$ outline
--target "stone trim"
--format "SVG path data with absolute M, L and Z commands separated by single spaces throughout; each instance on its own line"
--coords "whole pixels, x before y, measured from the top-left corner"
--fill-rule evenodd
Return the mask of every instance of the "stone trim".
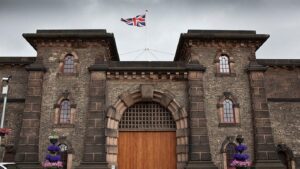
M 7 102 L 11 102 L 20 103 L 24 103 L 25 102 L 25 98 L 7 98 Z M 3 102 L 3 98 L 0 98 L 0 102 Z
M 15 162 L 20 163 L 28 163 L 33 164 L 39 161 L 39 141 L 31 141 L 33 140 L 37 140 L 39 136 L 40 124 L 41 104 L 42 96 L 43 80 L 44 70 L 40 68 L 38 72 L 37 69 L 29 69 L 28 82 L 28 88 L 26 96 L 25 104 L 20 134 L 20 138 L 23 140 L 17 143 Z
M 180 104 L 176 101 L 174 96 L 171 93 L 154 89 L 153 94 L 152 101 L 159 103 L 167 108 L 172 114 L 175 120 L 176 124 L 177 152 L 177 163 L 179 164 L 187 162 L 188 158 L 188 126 L 187 113 L 184 108 L 180 106 Z M 106 137 L 106 147 L 117 146 L 118 135 L 119 127 L 118 129 L 120 119 L 127 108 L 133 105 L 138 102 L 144 101 L 144 100 L 141 88 L 131 92 L 126 92 L 119 96 L 119 99 L 112 105 L 108 108 L 107 115 L 107 128 L 105 133 Z M 106 152 L 106 158 L 108 163 L 117 165 L 117 151 L 111 152 Z
M 104 169 L 102 168 L 108 169 L 108 165 L 106 162 L 106 153 L 105 155 L 106 150 L 105 143 L 106 135 L 113 135 L 115 132 L 106 130 L 104 125 L 105 123 L 105 99 L 106 81 L 105 72 L 101 72 L 93 71 L 90 75 L 89 92 L 88 111 L 86 115 L 86 121 L 85 136 L 83 148 L 82 160 L 80 164 L 76 169 L 92 169 L 97 168 Z
M 204 99 L 203 76 L 203 72 L 197 71 L 190 71 L 188 79 L 188 93 L 190 105 L 189 106 L 189 121 L 190 127 L 189 132 L 185 132 L 186 136 L 190 139 L 189 144 L 189 157 L 186 169 L 218 169 L 211 160 L 211 156 L 209 142 L 207 124 L 206 116 L 204 106 Z M 191 139 L 196 138 L 198 139 Z
M 275 151 L 274 138 L 272 132 L 272 127 L 271 127 L 269 111 L 267 100 L 264 83 L 264 73 L 266 69 L 260 66 L 255 66 L 259 69 L 248 69 L 249 73 L 250 86 L 250 90 L 252 105 L 253 120 L 254 138 L 254 160 L 256 164 L 256 169 L 263 169 L 267 167 L 270 168 L 277 168 L 283 169 L 284 167 L 278 159 L 277 153 Z M 257 64 L 253 63 L 255 65 Z
M 267 101 L 272 102 L 300 102 L 300 98 L 268 98 Z

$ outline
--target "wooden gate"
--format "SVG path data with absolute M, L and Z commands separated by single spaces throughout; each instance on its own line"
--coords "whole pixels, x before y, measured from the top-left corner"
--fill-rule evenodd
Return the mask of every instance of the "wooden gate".
M 119 133 L 118 145 L 119 149 L 118 154 L 118 168 L 121 169 L 176 169 L 176 136 L 175 132 L 123 132 L 125 131 Z

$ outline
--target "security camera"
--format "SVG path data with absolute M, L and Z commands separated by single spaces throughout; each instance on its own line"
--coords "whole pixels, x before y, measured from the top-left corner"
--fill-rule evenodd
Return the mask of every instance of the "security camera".
M 4 77 L 3 76 L 2 81 L 9 82 L 9 80 L 13 77 L 10 75 L 6 77 Z

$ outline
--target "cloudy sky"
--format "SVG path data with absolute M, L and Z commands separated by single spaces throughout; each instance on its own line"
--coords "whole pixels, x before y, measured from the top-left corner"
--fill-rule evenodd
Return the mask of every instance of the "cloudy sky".
M 268 41 L 261 47 L 257 53 L 257 58 L 265 58 L 300 59 L 300 0 L 294 0 L 196 0 L 105 0 L 0 0 L 0 56 L 36 56 L 36 51 L 22 38 L 22 33 L 31 33 L 36 31 L 36 29 L 107 29 L 108 32 L 114 33 L 121 60 L 173 60 L 180 34 L 190 29 L 220 29 L 243 30 L 255 30 L 259 33 L 271 35 Z M 149 10 L 147 17 L 147 27 L 140 28 L 128 26 L 124 23 L 120 21 L 120 17 L 128 18 L 145 13 L 146 8 Z M 149 47 L 150 51 L 142 50 Z

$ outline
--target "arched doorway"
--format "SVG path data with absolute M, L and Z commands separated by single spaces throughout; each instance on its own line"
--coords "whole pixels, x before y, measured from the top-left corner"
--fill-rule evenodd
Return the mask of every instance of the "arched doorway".
M 119 124 L 118 155 L 118 169 L 157 169 L 161 168 L 168 169 L 176 169 L 176 125 L 170 112 L 166 108 L 155 102 L 139 102 L 128 108 L 124 113 Z
M 168 91 L 157 90 L 153 88 L 151 92 L 147 92 L 143 91 L 143 87 L 140 87 L 140 89 L 129 92 L 126 92 L 119 96 L 117 101 L 113 105 L 108 108 L 106 116 L 107 117 L 107 121 L 105 133 L 106 139 L 106 160 L 110 165 L 118 165 L 119 141 L 119 135 L 122 131 L 119 132 L 119 124 L 126 110 L 135 104 L 141 102 L 154 102 L 160 105 L 169 111 L 176 125 L 176 161 L 178 169 L 183 169 L 186 164 L 188 160 L 188 143 L 189 138 L 188 119 L 187 120 L 188 115 L 185 108 L 178 103 L 173 94 Z

